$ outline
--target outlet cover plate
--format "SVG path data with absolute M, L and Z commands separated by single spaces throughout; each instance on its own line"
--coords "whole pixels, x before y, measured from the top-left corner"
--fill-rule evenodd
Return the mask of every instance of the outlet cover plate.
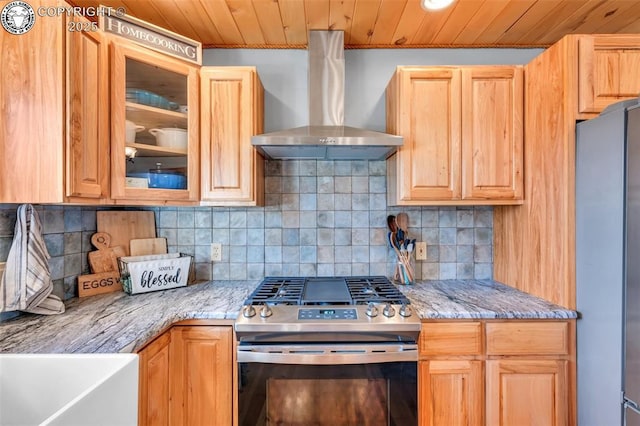
M 222 244 L 218 243 L 212 243 L 211 246 L 211 261 L 214 262 L 218 262 L 222 260 Z

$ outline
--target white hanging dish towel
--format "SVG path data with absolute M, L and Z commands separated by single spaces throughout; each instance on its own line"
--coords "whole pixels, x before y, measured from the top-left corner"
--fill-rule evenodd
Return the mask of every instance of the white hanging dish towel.
M 31 204 L 21 204 L 17 210 L 17 217 L 13 241 L 6 262 L 4 275 L 0 281 L 0 312 L 11 311 L 23 311 L 32 313 L 50 315 L 63 313 L 65 309 L 64 304 L 60 298 L 52 294 L 53 287 L 48 262 L 50 256 L 46 248 L 42 232 L 42 226 L 37 212 Z

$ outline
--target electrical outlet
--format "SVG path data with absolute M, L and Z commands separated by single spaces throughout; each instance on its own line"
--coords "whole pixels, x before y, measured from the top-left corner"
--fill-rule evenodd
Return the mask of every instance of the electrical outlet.
M 211 246 L 211 261 L 214 262 L 218 262 L 222 260 L 222 245 L 219 243 L 212 243 Z
M 416 260 L 427 260 L 427 247 L 426 242 L 417 242 L 416 245 Z

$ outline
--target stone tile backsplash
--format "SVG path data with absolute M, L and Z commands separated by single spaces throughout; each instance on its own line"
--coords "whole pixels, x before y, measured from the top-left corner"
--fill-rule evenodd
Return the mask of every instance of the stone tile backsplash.
M 410 217 L 409 235 L 419 241 L 426 241 L 428 260 L 416 262 L 416 276 L 423 279 L 483 279 L 492 277 L 492 208 L 483 206 L 457 207 L 389 207 L 386 203 L 386 163 L 382 161 L 332 161 L 299 160 L 295 161 L 268 161 L 265 174 L 266 206 L 255 208 L 182 207 L 143 207 L 155 211 L 157 235 L 167 238 L 169 251 L 177 251 L 194 255 L 197 279 L 210 280 L 259 279 L 266 275 L 392 275 L 396 257 L 387 242 L 386 215 L 406 212 Z M 89 272 L 87 254 L 91 249 L 90 237 L 96 230 L 96 207 L 56 206 L 37 206 L 44 226 L 44 237 L 51 257 L 50 266 L 56 294 L 64 298 L 76 296 L 76 276 Z M 6 260 L 12 240 L 17 205 L 0 205 L 0 261 Z M 210 262 L 210 243 L 222 243 L 222 262 Z

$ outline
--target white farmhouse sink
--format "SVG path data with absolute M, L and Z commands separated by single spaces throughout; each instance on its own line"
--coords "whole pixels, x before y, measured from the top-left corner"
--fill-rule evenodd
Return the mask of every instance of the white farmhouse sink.
M 133 426 L 137 424 L 138 382 L 138 355 L 134 354 L 0 354 L 0 425 L 57 425 L 72 426 L 76 425 Z

